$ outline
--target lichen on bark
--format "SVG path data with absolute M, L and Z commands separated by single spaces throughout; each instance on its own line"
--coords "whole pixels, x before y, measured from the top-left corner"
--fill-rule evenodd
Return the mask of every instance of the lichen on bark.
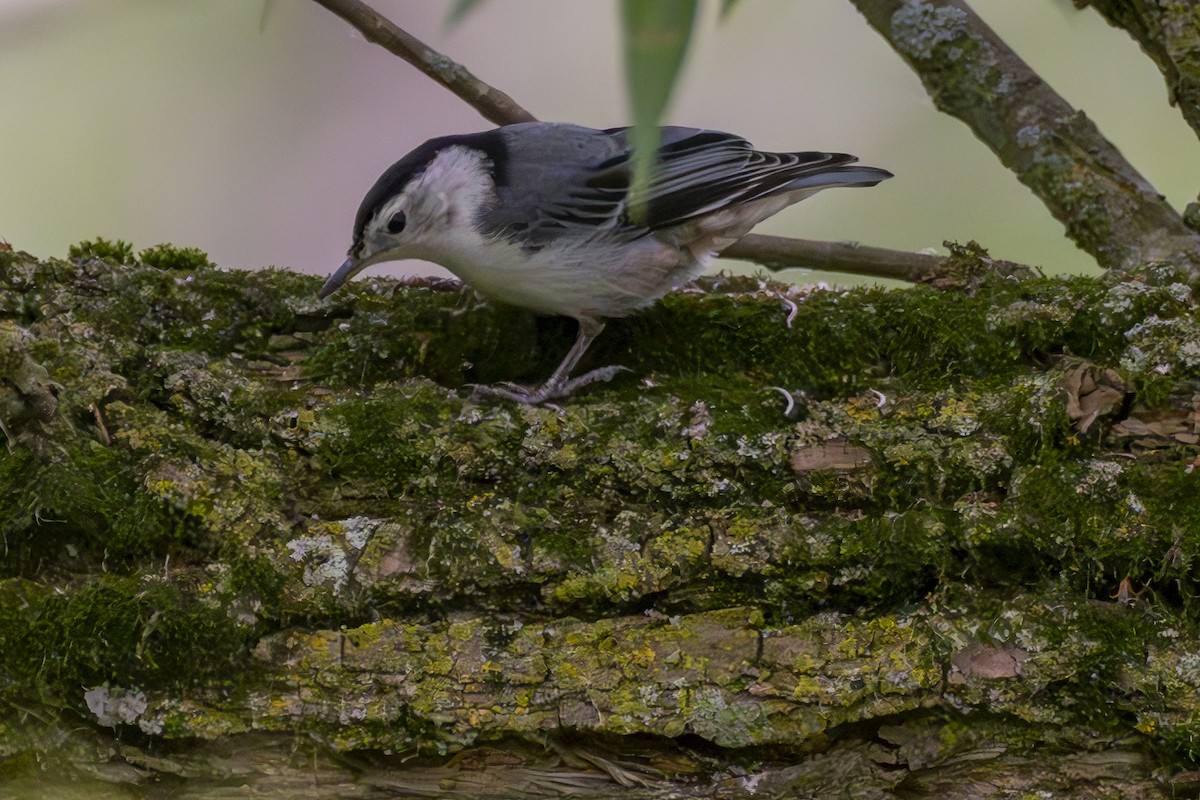
M 1194 557 L 1200 544 L 1200 315 L 1180 272 L 1155 264 L 1126 279 L 990 277 L 980 253 L 961 247 L 938 288 L 807 290 L 746 278 L 711 278 L 638 316 L 613 323 L 589 358 L 628 365 L 635 372 L 557 405 L 528 408 L 471 399 L 467 382 L 542 376 L 571 341 L 570 325 L 470 303 L 462 289 L 439 282 L 367 280 L 330 302 L 315 299 L 316 279 L 280 271 L 220 271 L 199 255 L 157 247 L 135 262 L 131 251 L 82 251 L 70 262 L 0 252 L 0 411 L 8 446 L 0 450 L 0 515 L 7 557 L 0 564 L 0 749 L 15 766 L 61 747 L 76 761 L 107 764 L 117 740 L 124 763 L 186 771 L 231 741 L 266 750 L 299 733 L 334 773 L 348 756 L 381 787 L 403 757 L 445 780 L 470 757 L 554 784 L 530 748 L 549 746 L 585 780 L 632 775 L 657 787 L 717 784 L 734 796 L 768 785 L 775 791 L 939 791 L 953 775 L 1031 791 L 1061 790 L 1057 773 L 1033 769 L 1047 744 L 1079 773 L 1108 780 L 1114 762 L 1127 770 L 1117 796 L 1144 796 L 1156 778 L 1192 769 L 1200 721 Z

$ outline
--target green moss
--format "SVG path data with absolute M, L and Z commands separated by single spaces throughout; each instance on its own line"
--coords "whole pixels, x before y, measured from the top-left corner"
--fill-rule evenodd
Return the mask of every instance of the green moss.
M 27 402 L 11 365 L 43 365 L 58 403 L 35 440 L 1 447 L 0 671 L 27 696 L 38 692 L 77 709 L 81 685 L 145 686 L 152 705 L 142 730 L 182 737 L 260 730 L 302 732 L 340 747 L 450 750 L 492 737 L 533 737 L 560 726 L 615 735 L 698 736 L 728 747 L 777 742 L 817 748 L 888 718 L 898 725 L 927 706 L 974 721 L 986 715 L 1023 747 L 1087 729 L 1162 738 L 1184 753 L 1200 718 L 1194 662 L 1200 514 L 1192 399 L 1199 376 L 1195 305 L 1169 269 L 1151 268 L 1130 284 L 1088 279 L 997 280 L 981 254 L 967 252 L 947 276 L 965 289 L 798 291 L 751 279 L 721 279 L 723 292 L 677 292 L 646 313 L 612 323 L 583 367 L 621 362 L 634 371 L 559 404 L 530 408 L 468 398 L 463 381 L 544 378 L 572 342 L 575 324 L 491 307 L 463 309 L 466 293 L 374 280 L 327 301 L 315 300 L 316 278 L 273 272 L 221 272 L 196 255 L 157 247 L 148 264 L 15 260 L 0 272 L 0 314 L 9 324 L 0 387 L 8 409 Z M 1135 390 L 1082 431 L 1068 416 L 1063 377 L 1083 361 L 1117 371 Z M 1022 658 L 1020 675 L 952 659 L 971 649 Z M 781 389 L 797 401 L 788 417 Z
M 197 248 L 178 247 L 168 244 L 158 244 L 140 251 L 137 261 L 159 270 L 170 271 L 188 271 L 211 270 L 214 266 L 205 252 Z M 68 248 L 68 259 L 73 261 L 96 259 L 115 265 L 131 265 L 135 263 L 132 244 L 121 240 L 110 241 L 98 236 L 95 240 L 85 240 Z
M 3 638 L 3 662 L 9 674 L 36 683 L 73 705 L 81 703 L 80 687 L 91 687 L 105 682 L 146 687 L 172 685 L 185 676 L 188 683 L 233 675 L 244 663 L 248 634 L 218 607 L 206 605 L 177 578 L 171 584 L 161 577 L 123 577 L 109 574 L 61 591 L 49 591 L 24 580 L 0 582 L 0 628 Z
M 106 554 L 114 566 L 145 557 L 162 558 L 184 539 L 188 518 L 140 486 L 124 455 L 94 442 L 74 442 L 69 450 L 54 453 L 49 462 L 41 462 L 28 451 L 0 454 L 0 525 L 6 530 L 9 555 L 4 561 L 4 571 L 22 575 L 48 562 L 65 566 L 78 555 Z
M 34 633 L 34 629 L 52 592 L 50 588 L 33 580 L 16 578 L 0 580 L 0 673 L 6 677 L 0 684 L 0 697 L 5 697 L 16 688 L 18 694 L 25 694 L 35 683 L 40 664 L 37 656 L 41 651 L 40 643 Z M 21 692 L 20 687 L 25 687 L 26 692 Z
M 133 248 L 131 244 L 119 239 L 111 241 L 98 237 L 93 240 L 85 240 L 75 245 L 71 245 L 68 250 L 68 258 L 74 261 L 90 259 L 97 259 L 115 264 L 133 264 Z
M 190 248 L 178 247 L 167 244 L 159 244 L 141 251 L 139 255 L 139 260 L 146 265 L 160 269 L 167 270 L 184 271 L 206 269 L 214 266 L 205 252 L 197 248 Z
M 979 418 L 982 428 L 1003 437 L 1004 446 L 1014 464 L 1057 462 L 1067 454 L 1075 454 L 1079 433 L 1066 413 L 1065 373 L 1053 370 L 1048 372 L 1016 377 L 1012 383 L 982 398 L 979 404 Z
M 232 602 L 245 601 L 248 613 L 257 610 L 261 615 L 278 622 L 283 615 L 281 610 L 286 582 L 286 577 L 266 554 L 249 551 L 243 544 L 229 540 L 219 554 L 222 563 L 229 566 L 220 594 Z

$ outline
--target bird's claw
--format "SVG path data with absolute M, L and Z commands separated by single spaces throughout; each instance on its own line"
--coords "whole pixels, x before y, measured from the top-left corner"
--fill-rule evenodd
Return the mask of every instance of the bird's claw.
M 536 388 L 525 387 L 510 383 L 495 385 L 468 385 L 472 392 L 472 397 L 492 397 L 504 399 L 523 405 L 536 405 L 552 399 L 566 398 L 578 390 L 593 383 L 606 382 L 622 372 L 629 372 L 631 369 L 618 365 L 612 365 L 593 370 L 570 380 L 549 381 Z

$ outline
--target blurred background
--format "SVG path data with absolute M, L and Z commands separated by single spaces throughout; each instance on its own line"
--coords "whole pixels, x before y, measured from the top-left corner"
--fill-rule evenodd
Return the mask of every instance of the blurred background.
M 324 275 L 343 261 L 358 203 L 382 170 L 428 137 L 491 127 L 465 104 L 313 2 L 221 0 L 0 0 L 0 237 L 40 257 L 65 256 L 68 244 L 98 236 L 126 239 L 140 249 L 161 242 L 202 248 L 223 267 L 253 269 L 270 265 Z M 870 190 L 828 191 L 763 223 L 760 232 L 912 250 L 941 247 L 943 240 L 977 240 L 995 255 L 1062 272 L 1096 271 L 1095 263 L 1065 238 L 1060 225 L 962 124 L 936 112 L 915 76 L 845 0 L 743 0 L 725 22 L 710 0 L 666 122 L 735 131 L 764 149 L 838 149 L 896 173 L 896 178 Z M 540 118 L 606 127 L 628 123 L 615 2 L 602 0 L 488 0 L 451 30 L 444 25 L 449 0 L 373 0 L 374 8 L 513 97 Z M 1200 183 L 1197 141 L 1167 101 L 1163 79 L 1127 36 L 1065 0 L 971 0 L 972 7 L 1070 102 L 1083 110 L 1178 209 L 1194 198 Z M 374 267 L 375 273 L 441 273 L 429 264 L 409 263 Z M 853 282 L 851 278 L 789 269 L 787 280 Z

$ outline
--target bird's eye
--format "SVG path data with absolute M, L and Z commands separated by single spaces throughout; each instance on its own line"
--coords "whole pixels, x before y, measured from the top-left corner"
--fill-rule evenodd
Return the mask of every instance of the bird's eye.
M 387 224 L 387 231 L 392 234 L 398 234 L 402 232 L 406 225 L 406 216 L 404 212 L 400 211 L 391 216 Z

